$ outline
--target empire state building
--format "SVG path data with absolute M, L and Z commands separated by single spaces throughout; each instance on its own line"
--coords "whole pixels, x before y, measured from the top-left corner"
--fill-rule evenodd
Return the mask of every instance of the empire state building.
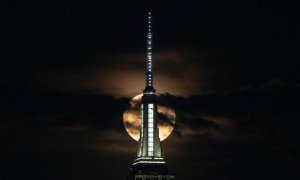
M 152 38 L 153 36 L 151 24 L 152 20 L 151 12 L 149 10 L 148 15 L 148 22 L 147 45 L 146 72 L 146 86 L 143 92 L 141 108 L 142 125 L 140 131 L 140 135 L 138 151 L 131 168 L 130 175 L 125 179 L 130 180 L 175 180 L 175 176 L 168 174 L 168 170 L 166 162 L 163 155 L 160 143 L 159 132 L 157 125 L 157 98 L 156 91 L 153 86 L 153 78 L 152 51 Z

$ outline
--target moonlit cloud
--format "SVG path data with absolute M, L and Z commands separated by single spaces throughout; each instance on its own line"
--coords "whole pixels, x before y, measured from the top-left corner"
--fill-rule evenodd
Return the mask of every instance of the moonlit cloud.
M 127 132 L 131 137 L 137 141 L 139 140 L 140 136 L 140 131 L 142 122 L 141 117 L 142 116 L 141 111 L 141 106 L 142 94 L 140 94 L 136 96 L 130 101 L 130 107 L 124 111 L 123 116 L 123 121 L 125 128 Z M 158 114 L 158 121 L 159 137 L 161 141 L 165 140 L 172 132 L 176 123 L 176 117 L 175 110 L 166 106 L 161 106 L 158 102 L 157 108 Z M 158 94 L 158 100 L 160 96 Z
M 100 56 L 93 59 L 91 63 L 78 67 L 74 67 L 41 72 L 36 75 L 36 77 L 31 80 L 30 84 L 49 87 L 58 89 L 62 89 L 70 91 L 85 91 L 100 94 L 111 95 L 117 97 L 132 97 L 141 92 L 145 84 L 145 68 L 145 60 L 144 53 L 138 52 L 134 53 L 121 53 L 117 55 L 112 55 Z M 207 91 L 207 87 L 201 77 L 201 72 L 197 70 L 198 63 L 202 61 L 201 56 L 196 62 L 189 52 L 185 50 L 175 49 L 173 50 L 159 51 L 154 53 L 154 85 L 159 93 L 166 93 L 167 92 L 175 95 L 186 96 Z
M 115 131 L 105 130 L 107 131 L 103 131 L 96 133 L 93 136 L 87 137 L 92 139 L 88 140 L 92 142 L 86 145 L 86 148 L 93 151 L 103 154 L 117 154 L 121 153 L 125 156 L 129 154 L 135 154 L 136 148 L 136 146 L 131 142 L 127 136 L 124 136 L 124 131 Z

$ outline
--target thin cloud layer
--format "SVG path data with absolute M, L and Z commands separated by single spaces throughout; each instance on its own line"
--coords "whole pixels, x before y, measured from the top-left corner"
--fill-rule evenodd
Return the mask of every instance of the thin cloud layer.
M 105 56 L 100 56 L 87 61 L 90 62 L 81 66 L 59 69 L 52 69 L 37 73 L 35 78 L 32 79 L 30 83 L 34 86 L 47 87 L 58 89 L 78 92 L 83 91 L 99 94 L 111 95 L 117 97 L 132 97 L 141 92 L 144 87 L 145 81 L 144 73 L 145 61 L 144 53 L 137 52 L 135 53 L 121 53 L 116 55 L 108 54 Z M 154 81 L 155 87 L 161 93 L 170 93 L 175 95 L 186 96 L 207 92 L 211 89 L 219 90 L 209 83 L 210 79 L 214 79 L 221 82 L 226 79 L 215 79 L 216 76 L 223 77 L 224 72 L 228 74 L 229 69 L 223 69 L 230 65 L 226 65 L 227 55 L 218 54 L 213 56 L 202 49 L 199 49 L 200 53 L 196 53 L 190 50 L 178 49 L 171 49 L 173 50 L 158 51 L 154 53 Z M 220 63 L 217 69 L 212 68 L 212 64 Z M 222 61 L 218 60 L 221 58 L 226 58 Z

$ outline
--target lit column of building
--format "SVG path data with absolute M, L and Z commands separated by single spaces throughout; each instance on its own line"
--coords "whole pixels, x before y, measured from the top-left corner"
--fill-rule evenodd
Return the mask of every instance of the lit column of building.
M 152 51 L 152 47 L 153 43 L 152 40 L 153 34 L 151 30 L 151 25 L 152 19 L 151 12 L 148 12 L 148 23 L 147 46 L 146 71 L 146 86 L 143 92 L 142 102 L 141 106 L 142 124 L 140 132 L 139 146 L 137 155 L 132 165 L 130 175 L 126 178 L 129 180 L 144 180 L 153 178 L 159 180 L 173 180 L 175 179 L 174 175 L 169 175 L 166 163 L 162 155 L 162 153 L 159 136 L 159 130 L 157 126 L 157 100 L 156 91 L 153 87 L 153 71 Z

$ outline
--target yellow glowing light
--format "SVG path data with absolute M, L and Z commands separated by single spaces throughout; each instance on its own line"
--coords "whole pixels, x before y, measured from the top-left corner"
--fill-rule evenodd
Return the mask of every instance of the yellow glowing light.
M 130 108 L 126 110 L 123 114 L 123 121 L 125 128 L 127 132 L 134 140 L 138 141 L 139 137 L 140 137 L 141 119 L 141 102 L 142 94 L 140 94 L 136 96 L 130 101 Z M 162 106 L 158 105 L 157 108 L 158 113 L 163 115 L 167 118 L 170 123 L 165 122 L 158 120 L 159 135 L 161 142 L 165 139 L 170 135 L 174 128 L 176 117 L 175 110 L 165 106 Z

